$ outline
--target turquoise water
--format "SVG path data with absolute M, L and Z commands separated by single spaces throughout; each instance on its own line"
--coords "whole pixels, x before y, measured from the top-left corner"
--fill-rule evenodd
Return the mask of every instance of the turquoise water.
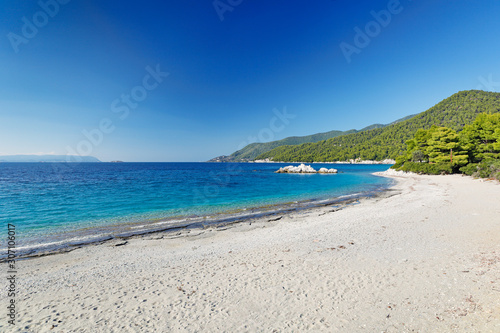
M 372 176 L 372 172 L 387 170 L 388 165 L 379 165 L 313 164 L 314 169 L 335 167 L 342 173 L 336 174 L 274 174 L 279 167 L 291 164 L 222 163 L 0 163 L 0 219 L 5 228 L 8 222 L 16 226 L 18 249 L 25 252 L 35 249 L 50 249 L 82 242 L 175 226 L 183 226 L 195 222 L 221 218 L 222 214 L 242 215 L 272 209 L 299 202 L 313 203 L 318 200 L 381 190 L 389 185 L 390 179 Z M 2 241 L 0 247 L 4 250 L 6 244 Z

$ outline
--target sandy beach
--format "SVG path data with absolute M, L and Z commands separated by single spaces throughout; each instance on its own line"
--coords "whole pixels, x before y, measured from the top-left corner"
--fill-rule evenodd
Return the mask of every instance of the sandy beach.
M 310 331 L 331 332 L 500 332 L 500 183 L 459 176 L 406 176 L 393 176 L 397 183 L 384 198 L 367 199 L 339 210 L 332 207 L 324 207 L 233 225 L 221 230 L 193 230 L 188 234 L 155 234 L 144 237 L 89 246 L 66 253 L 19 261 L 18 321 L 15 326 L 8 325 L 3 314 L 0 330 L 6 332 L 296 332 Z

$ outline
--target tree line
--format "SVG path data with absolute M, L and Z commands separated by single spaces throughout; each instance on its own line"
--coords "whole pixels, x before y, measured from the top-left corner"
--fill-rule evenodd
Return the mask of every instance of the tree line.
M 427 130 L 421 129 L 417 131 L 412 139 L 406 142 L 407 150 L 396 159 L 396 164 L 392 167 L 398 170 L 429 174 L 460 173 L 482 177 L 490 177 L 500 180 L 500 113 L 491 114 L 483 113 L 478 115 L 473 123 L 464 127 L 459 133 L 451 128 L 434 126 Z

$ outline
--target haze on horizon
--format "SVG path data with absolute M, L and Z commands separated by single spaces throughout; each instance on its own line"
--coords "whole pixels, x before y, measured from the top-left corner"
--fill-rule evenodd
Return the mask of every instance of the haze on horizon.
M 84 2 L 62 0 L 20 1 L 8 0 L 0 3 L 0 58 L 0 155 L 31 154 L 73 154 L 92 155 L 103 161 L 204 161 L 216 156 L 230 153 L 253 141 L 267 141 L 334 130 L 359 129 L 375 123 L 388 123 L 408 115 L 424 111 L 458 91 L 473 89 L 500 91 L 500 20 L 500 2 L 493 0 L 474 2 L 463 0 L 442 2 L 398 0 L 325 0 L 312 4 L 296 1 L 230 1 L 226 0 L 104 3 L 94 0 Z

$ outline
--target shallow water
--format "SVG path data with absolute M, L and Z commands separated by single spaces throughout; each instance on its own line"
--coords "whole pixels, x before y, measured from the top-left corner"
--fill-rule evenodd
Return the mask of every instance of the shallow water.
M 172 227 L 206 223 L 215 220 L 246 216 L 293 206 L 317 202 L 321 200 L 362 193 L 366 194 L 387 188 L 390 183 L 389 179 L 372 176 L 373 172 L 387 170 L 388 165 L 311 164 L 316 170 L 321 167 L 338 168 L 339 174 L 275 174 L 277 168 L 291 164 L 228 163 L 0 163 L 0 220 L 5 227 L 9 223 L 16 226 L 17 251 L 28 252 L 34 249 L 47 249 L 63 247 L 72 244 Z M 2 253 L 6 244 L 2 241 Z

